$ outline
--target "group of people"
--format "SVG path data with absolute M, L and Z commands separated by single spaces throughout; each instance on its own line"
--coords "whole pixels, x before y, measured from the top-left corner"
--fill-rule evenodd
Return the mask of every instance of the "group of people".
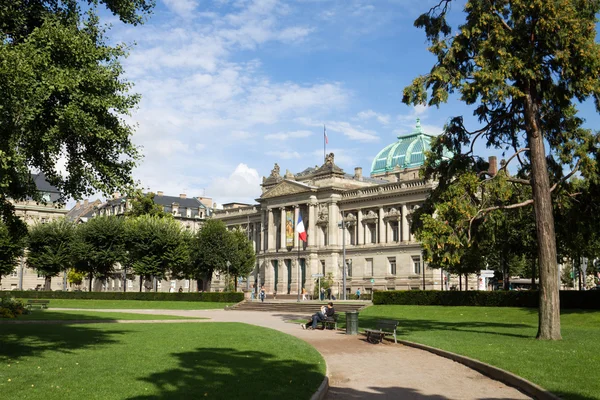
M 308 322 L 300 324 L 303 329 L 307 329 L 312 330 L 316 329 L 318 323 L 325 320 L 329 317 L 333 317 L 335 313 L 335 310 L 332 302 L 330 302 L 326 305 L 322 306 L 318 312 L 314 314 Z

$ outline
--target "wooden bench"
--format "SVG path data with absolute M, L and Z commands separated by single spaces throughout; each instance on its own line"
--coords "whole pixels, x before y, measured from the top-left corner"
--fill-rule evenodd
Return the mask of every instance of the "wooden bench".
M 42 309 L 46 309 L 48 308 L 49 300 L 45 300 L 29 299 L 26 305 L 27 309 L 31 309 L 34 307 L 39 307 Z
M 397 339 L 396 332 L 398 324 L 398 321 L 390 320 L 377 320 L 376 325 L 376 329 L 365 329 L 367 336 L 367 341 L 374 344 L 381 343 L 385 337 L 389 335 L 393 336 L 395 343 L 397 343 Z
M 324 320 L 321 321 L 322 326 L 323 330 L 327 329 L 327 327 L 337 330 L 337 325 L 338 315 L 336 312 L 333 316 L 329 317 L 328 317 Z

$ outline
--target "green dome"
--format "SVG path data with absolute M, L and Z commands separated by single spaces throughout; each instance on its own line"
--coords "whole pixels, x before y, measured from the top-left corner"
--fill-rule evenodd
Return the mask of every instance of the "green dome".
M 430 151 L 432 136 L 424 133 L 421 127 L 420 119 L 417 119 L 416 128 L 411 134 L 398 136 L 398 141 L 387 146 L 377 155 L 373 161 L 371 171 L 371 175 L 378 174 L 382 174 L 393 171 L 397 167 L 403 169 L 423 166 L 425 159 L 425 152 Z

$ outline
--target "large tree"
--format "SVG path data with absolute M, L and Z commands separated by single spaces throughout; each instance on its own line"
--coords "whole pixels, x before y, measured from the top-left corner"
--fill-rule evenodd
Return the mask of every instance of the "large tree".
M 44 224 L 40 223 L 31 227 L 29 231 L 27 262 L 28 267 L 34 269 L 45 277 L 45 283 L 44 290 L 51 290 L 51 278 L 57 276 L 71 267 L 73 262 L 72 247 L 75 230 L 73 223 L 65 219 L 58 219 Z
M 22 257 L 25 246 L 25 236 L 27 232 L 25 225 L 23 223 L 19 224 L 21 234 L 17 235 L 11 234 L 11 231 L 5 222 L 0 217 L 0 281 L 1 283 L 2 276 L 11 273 L 17 266 L 17 260 L 21 255 Z M 16 229 L 12 229 L 13 234 Z
M 209 285 L 215 271 L 222 273 L 227 272 L 227 262 L 232 260 L 236 251 L 234 240 L 232 235 L 227 229 L 223 221 L 213 219 L 209 219 L 203 225 L 196 235 L 192 248 L 192 261 L 189 275 L 198 280 L 205 279 Z
M 42 201 L 30 173 L 31 167 L 44 173 L 50 183 L 58 187 L 65 199 L 70 196 L 78 198 L 99 190 L 108 193 L 132 184 L 130 173 L 139 154 L 131 141 L 133 130 L 122 118 L 138 103 L 139 97 L 129 93 L 131 84 L 122 77 L 122 68 L 118 61 L 126 54 L 126 45 L 109 45 L 105 35 L 106 28 L 100 24 L 98 14 L 100 3 L 125 23 L 139 24 L 152 7 L 155 0 L 13 0 L 0 2 L 0 117 L 0 211 L 5 214 L 14 212 L 5 206 L 9 198 L 19 201 L 29 198 Z M 64 160 L 65 171 L 61 174 L 56 166 L 60 157 Z
M 247 277 L 254 270 L 256 262 L 256 256 L 254 250 L 253 244 L 250 240 L 246 231 L 238 227 L 229 233 L 232 235 L 234 251 L 232 252 L 230 261 L 231 265 L 229 272 L 234 278 L 236 291 L 237 289 L 237 285 L 238 277 Z
M 536 223 L 540 277 L 539 339 L 560 339 L 559 286 L 552 195 L 571 174 L 568 170 L 579 169 L 583 175 L 596 173 L 596 162 L 590 155 L 598 139 L 582 126 L 583 120 L 577 116 L 576 103 L 591 98 L 595 101 L 596 109 L 600 111 L 600 47 L 596 42 L 596 16 L 600 9 L 600 1 L 563 0 L 559 1 L 537 0 L 468 0 L 465 6 L 466 20 L 455 33 L 447 21 L 451 0 L 442 0 L 417 19 L 414 25 L 424 28 L 433 54 L 437 60 L 429 73 L 419 77 L 404 92 L 404 103 L 437 106 L 446 101 L 451 94 L 457 92 L 461 100 L 474 107 L 474 114 L 481 124 L 477 129 L 467 130 L 461 116 L 451 119 L 433 149 L 435 154 L 432 166 L 441 159 L 444 146 L 452 151 L 455 159 L 474 158 L 475 140 L 484 140 L 489 147 L 515 151 L 508 161 L 519 159 L 521 176 L 513 181 L 532 186 L 532 199 L 518 205 L 533 204 Z

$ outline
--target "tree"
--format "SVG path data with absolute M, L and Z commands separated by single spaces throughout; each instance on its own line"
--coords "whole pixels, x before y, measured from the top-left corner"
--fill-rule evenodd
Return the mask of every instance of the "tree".
M 126 233 L 129 252 L 128 257 L 135 273 L 140 276 L 140 292 L 142 288 L 142 278 L 152 278 L 165 279 L 170 272 L 176 274 L 190 261 L 189 249 L 182 233 L 180 224 L 172 218 L 161 218 L 157 216 L 143 215 L 126 221 Z
M 31 227 L 29 232 L 28 251 L 26 262 L 29 268 L 35 269 L 38 273 L 45 275 L 45 283 L 44 290 L 51 290 L 51 278 L 57 276 L 72 266 L 73 259 L 72 244 L 74 238 L 75 228 L 73 223 L 63 218 L 64 219 L 54 220 L 47 223 L 40 223 Z
M 235 283 L 235 289 L 237 292 L 237 277 L 246 277 L 254 270 L 256 263 L 256 256 L 254 250 L 253 244 L 249 239 L 246 232 L 239 228 L 229 232 L 232 236 L 233 245 L 234 249 L 229 260 L 231 264 L 229 272 L 234 277 Z
M 67 281 L 71 284 L 77 285 L 81 285 L 86 275 L 82 272 L 72 268 L 71 270 L 70 268 L 67 274 Z
M 34 168 L 45 174 L 51 184 L 59 188 L 64 198 L 71 196 L 77 198 L 99 191 L 109 193 L 132 184 L 131 171 L 139 157 L 137 150 L 130 140 L 133 130 L 123 119 L 138 102 L 140 96 L 128 94 L 131 84 L 123 79 L 119 59 L 126 55 L 126 45 L 110 46 L 105 35 L 106 28 L 100 25 L 98 10 L 100 3 L 125 23 L 136 25 L 143 22 L 144 15 L 151 11 L 154 0 L 11 0 L 0 3 L 0 116 L 0 211 L 5 215 L 15 213 L 5 206 L 10 198 L 18 202 L 30 198 L 39 201 L 43 200 L 30 174 L 30 168 Z M 60 174 L 56 164 L 60 156 L 65 160 L 66 173 Z
M 128 259 L 125 226 L 125 219 L 117 217 L 104 216 L 100 216 L 91 219 L 87 222 L 78 226 L 73 244 L 73 252 L 75 260 L 75 268 L 79 271 L 87 273 L 89 280 L 89 291 L 92 291 L 92 280 L 94 277 L 104 279 L 107 277 L 117 263 L 125 263 Z
M 25 245 L 25 237 L 27 230 L 26 225 L 16 218 L 12 222 L 18 226 L 14 228 L 13 227 L 12 232 L 21 232 L 18 234 L 12 234 L 8 224 L 5 223 L 0 216 L 0 281 L 1 283 L 2 276 L 11 273 L 17 266 L 17 259 L 22 256 Z
M 447 100 L 450 94 L 458 92 L 462 101 L 469 105 L 475 105 L 474 114 L 483 126 L 479 129 L 468 131 L 461 116 L 450 119 L 445 131 L 432 147 L 434 155 L 429 165 L 433 168 L 448 168 L 448 163 L 439 163 L 444 149 L 454 152 L 453 160 L 475 159 L 474 143 L 483 137 L 488 147 L 514 151 L 507 164 L 516 158 L 519 162 L 519 176 L 512 181 L 532 186 L 532 198 L 519 204 L 494 206 L 490 209 L 482 209 L 481 214 L 494 210 L 533 204 L 536 224 L 540 278 L 540 298 L 538 339 L 560 340 L 559 285 L 552 200 L 552 196 L 576 170 L 587 176 L 597 174 L 596 160 L 591 156 L 598 138 L 582 127 L 583 120 L 577 116 L 576 103 L 592 98 L 600 111 L 600 47 L 596 42 L 596 16 L 600 9 L 600 1 L 565 0 L 560 2 L 540 0 L 468 0 L 465 6 L 466 20 L 454 35 L 447 19 L 451 0 L 442 1 L 417 19 L 415 25 L 424 29 L 431 45 L 429 49 L 438 58 L 430 72 L 417 78 L 405 89 L 403 101 L 410 104 L 425 104 L 438 106 Z
M 126 216 L 131 217 L 137 217 L 143 215 L 155 216 L 160 218 L 167 217 L 172 217 L 172 215 L 165 212 L 162 206 L 155 203 L 154 200 L 155 194 L 151 192 L 145 194 L 138 190 L 135 193 L 130 202 L 131 207 L 125 214 Z
M 205 278 L 209 283 L 215 271 L 223 273 L 227 268 L 227 263 L 231 259 L 235 249 L 232 235 L 228 231 L 223 221 L 213 219 L 209 219 L 203 225 L 196 235 L 192 250 L 192 267 L 190 273 L 196 280 Z

